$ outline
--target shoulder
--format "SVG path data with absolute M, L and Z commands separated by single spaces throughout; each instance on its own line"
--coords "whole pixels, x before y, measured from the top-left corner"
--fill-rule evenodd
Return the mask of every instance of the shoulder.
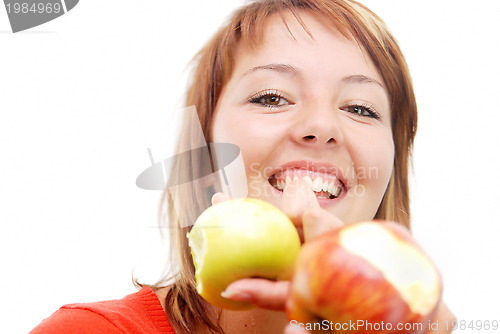
M 94 303 L 86 303 L 65 305 L 48 318 L 43 321 L 31 332 L 32 334 L 65 333 L 85 334 L 104 333 L 174 333 L 163 310 L 162 306 L 155 292 L 150 287 L 144 287 L 138 292 L 129 295 L 119 300 L 113 300 Z
M 42 322 L 29 333 L 32 334 L 71 333 L 78 334 L 82 333 L 89 334 L 108 333 L 112 334 L 117 333 L 122 333 L 113 323 L 100 314 L 89 310 L 61 307 L 60 309 Z

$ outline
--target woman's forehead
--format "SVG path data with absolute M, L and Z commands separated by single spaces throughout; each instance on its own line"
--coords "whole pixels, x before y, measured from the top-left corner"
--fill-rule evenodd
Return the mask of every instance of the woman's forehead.
M 277 12 L 269 16 L 262 27 L 262 39 L 253 47 L 243 41 L 237 50 L 235 59 L 233 76 L 240 77 L 261 69 L 268 69 L 295 74 L 312 74 L 307 70 L 316 69 L 316 73 L 326 74 L 329 70 L 343 76 L 356 74 L 369 76 L 383 83 L 383 81 L 373 63 L 363 48 L 352 39 L 348 39 L 329 22 L 320 15 L 305 11 L 298 11 L 301 22 L 289 11 L 285 11 L 281 17 Z
M 316 41 L 318 32 L 326 32 L 340 35 L 349 41 L 356 42 L 350 31 L 350 27 L 345 27 L 326 18 L 323 14 L 314 12 L 310 10 L 301 9 L 292 11 L 287 9 L 280 12 L 276 12 L 268 16 L 263 20 L 263 24 L 250 27 L 247 27 L 246 31 L 242 33 L 242 37 L 238 44 L 238 48 L 246 51 L 254 49 L 258 49 L 268 43 L 272 43 L 277 38 L 290 38 L 303 43 Z

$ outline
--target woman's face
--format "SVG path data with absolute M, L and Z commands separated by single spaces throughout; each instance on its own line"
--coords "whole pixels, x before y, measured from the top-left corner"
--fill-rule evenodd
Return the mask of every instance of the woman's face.
M 373 219 L 379 206 L 391 176 L 394 156 L 394 146 L 392 137 L 390 107 L 387 90 L 381 77 L 366 53 L 366 58 L 358 45 L 348 40 L 311 13 L 301 12 L 301 17 L 315 39 L 310 37 L 290 13 L 285 13 L 286 20 L 295 39 L 290 35 L 278 14 L 269 17 L 266 23 L 265 36 L 262 44 L 255 52 L 241 47 L 237 52 L 234 71 L 231 78 L 223 90 L 217 105 L 213 127 L 213 141 L 239 145 L 245 165 L 249 197 L 259 198 L 281 207 L 283 185 L 295 178 L 301 178 L 310 184 L 323 208 L 336 215 L 346 223 Z

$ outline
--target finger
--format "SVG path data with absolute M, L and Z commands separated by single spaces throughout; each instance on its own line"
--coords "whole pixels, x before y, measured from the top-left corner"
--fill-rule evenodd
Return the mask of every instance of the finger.
M 457 320 L 453 313 L 451 311 L 443 301 L 441 300 L 440 304 L 439 304 L 437 312 L 433 320 L 432 319 L 432 323 L 439 323 L 443 322 L 450 323 Z M 449 329 L 444 326 L 439 326 L 437 330 L 430 330 L 425 334 L 448 334 L 452 332 L 451 328 Z
M 301 179 L 297 179 L 287 184 L 283 192 L 283 197 L 281 210 L 292 220 L 296 226 L 301 226 L 302 222 L 302 213 L 308 208 L 315 207 L 319 208 L 320 207 L 316 197 L 310 186 L 306 182 Z
M 305 329 L 304 326 L 302 326 L 287 324 L 284 330 L 284 334 L 293 334 L 297 333 L 306 334 L 312 334 L 312 332 Z
M 277 311 L 284 311 L 290 285 L 289 281 L 272 281 L 265 279 L 254 278 L 252 279 L 241 279 L 230 284 L 221 295 L 225 298 L 237 301 L 242 301 L 249 302 L 260 308 Z
M 218 192 L 213 195 L 211 201 L 213 206 L 217 204 L 225 201 L 230 200 L 230 197 L 224 193 Z
M 344 224 L 338 217 L 327 211 L 323 209 L 319 208 L 308 208 L 304 213 L 302 219 L 303 228 L 304 236 L 305 241 L 311 240 L 331 230 L 337 229 L 344 226 Z

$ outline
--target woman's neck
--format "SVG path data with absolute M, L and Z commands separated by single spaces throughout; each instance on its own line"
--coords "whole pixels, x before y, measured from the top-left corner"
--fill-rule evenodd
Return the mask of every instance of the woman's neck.
M 226 334 L 269 334 L 282 333 L 288 321 L 285 313 L 260 309 L 253 309 L 246 311 L 237 311 L 223 310 L 221 320 L 221 324 Z M 209 333 L 209 331 L 201 328 L 201 325 L 197 324 L 196 329 L 196 333 Z

